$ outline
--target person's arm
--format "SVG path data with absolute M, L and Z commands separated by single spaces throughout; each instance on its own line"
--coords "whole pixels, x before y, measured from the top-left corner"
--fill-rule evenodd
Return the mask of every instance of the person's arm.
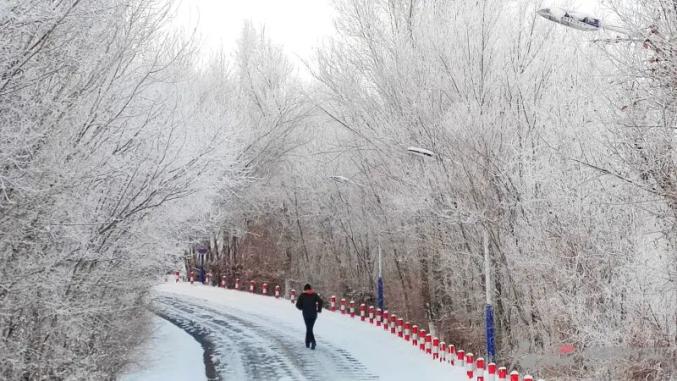
M 317 295 L 317 312 L 320 313 L 321 313 L 323 306 L 323 301 L 319 295 Z
M 296 304 L 296 308 L 300 310 L 304 309 L 303 308 L 303 300 L 304 294 L 301 294 L 298 298 Z

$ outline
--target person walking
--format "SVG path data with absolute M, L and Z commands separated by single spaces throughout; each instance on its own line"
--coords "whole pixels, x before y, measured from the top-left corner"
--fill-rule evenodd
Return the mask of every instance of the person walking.
M 315 293 L 310 284 L 306 284 L 303 289 L 304 290 L 297 300 L 296 307 L 302 311 L 303 316 L 306 327 L 306 332 L 305 343 L 306 347 L 315 350 L 316 346 L 316 341 L 314 336 L 313 329 L 318 313 L 322 312 L 323 302 L 319 295 Z

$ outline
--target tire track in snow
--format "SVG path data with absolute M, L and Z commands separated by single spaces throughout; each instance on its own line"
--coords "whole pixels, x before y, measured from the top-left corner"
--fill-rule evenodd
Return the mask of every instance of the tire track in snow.
M 309 380 L 378 380 L 362 363 L 345 350 L 324 342 L 318 334 L 320 344 L 314 352 L 305 348 L 302 341 L 305 333 L 297 327 L 291 327 L 273 322 L 269 317 L 259 316 L 222 306 L 217 309 L 201 304 L 197 304 L 186 296 L 164 294 L 155 298 L 157 313 L 169 316 L 169 320 L 196 337 L 209 342 L 204 348 L 212 351 L 211 360 L 218 380 Z

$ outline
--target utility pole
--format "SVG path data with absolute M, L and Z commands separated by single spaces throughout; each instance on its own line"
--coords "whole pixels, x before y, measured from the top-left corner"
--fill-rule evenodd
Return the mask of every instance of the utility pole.
M 494 311 L 492 302 L 493 288 L 493 284 L 491 280 L 491 260 L 489 250 L 488 221 L 484 220 L 483 229 L 484 269 L 485 275 L 485 290 L 486 294 L 485 317 L 486 350 L 489 361 L 494 361 L 496 356 L 495 343 Z M 436 156 L 434 152 L 420 147 L 408 147 L 407 151 L 420 157 L 428 158 Z M 544 13 L 538 13 L 542 16 L 548 18 Z
M 485 318 L 486 347 L 488 359 L 491 362 L 495 361 L 496 352 L 495 349 L 495 338 L 494 315 L 492 300 L 493 288 L 493 284 L 491 280 L 491 260 L 489 252 L 488 231 L 487 227 L 484 225 L 483 232 L 484 262 L 485 272 L 485 287 L 486 295 Z
M 380 239 L 379 238 L 378 253 L 378 268 L 377 291 L 377 303 L 378 307 L 383 311 L 385 307 L 384 302 L 384 285 L 382 275 L 382 259 Z

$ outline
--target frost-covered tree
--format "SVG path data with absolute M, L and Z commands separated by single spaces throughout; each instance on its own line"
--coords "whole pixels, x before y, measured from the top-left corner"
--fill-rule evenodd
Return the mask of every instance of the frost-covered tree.
M 12 1 L 0 4 L 0 36 L 3 42 L 0 55 L 0 263 L 0 379 L 110 379 L 128 362 L 129 349 L 144 338 L 146 295 L 150 287 L 173 259 L 166 254 L 184 241 L 177 232 L 186 230 L 182 223 L 192 218 L 202 199 L 212 197 L 203 187 L 215 174 L 214 168 L 229 167 L 229 158 L 219 154 L 222 139 L 203 125 L 195 125 L 190 117 L 193 112 L 182 105 L 183 94 L 190 91 L 184 76 L 193 72 L 190 46 L 163 27 L 171 8 L 166 2 L 146 1 Z

